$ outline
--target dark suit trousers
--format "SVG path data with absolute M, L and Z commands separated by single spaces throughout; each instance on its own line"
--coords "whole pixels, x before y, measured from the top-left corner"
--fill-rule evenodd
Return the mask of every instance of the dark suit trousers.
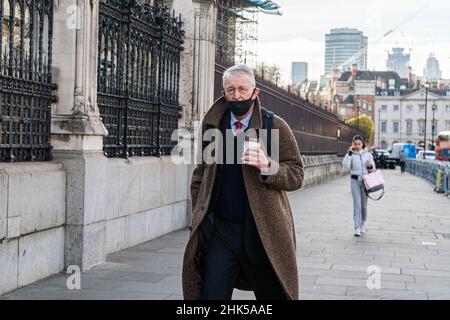
M 274 271 L 266 254 L 263 260 L 256 265 L 251 262 L 247 255 L 244 242 L 244 237 L 245 223 L 231 222 L 223 219 L 216 215 L 213 232 L 204 251 L 204 281 L 202 293 L 202 299 L 207 300 L 231 300 L 234 287 L 241 272 L 244 273 L 250 284 L 254 290 L 255 297 L 259 300 L 275 300 L 286 299 L 286 296 Z

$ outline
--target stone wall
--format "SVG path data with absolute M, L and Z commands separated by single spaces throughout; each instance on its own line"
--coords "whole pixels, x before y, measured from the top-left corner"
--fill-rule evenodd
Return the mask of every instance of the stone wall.
M 304 162 L 305 170 L 305 175 L 303 187 L 309 186 L 322 183 L 336 178 L 348 174 L 348 171 L 342 167 L 342 158 L 335 155 L 323 155 L 319 156 L 302 156 Z
M 174 165 L 170 157 L 149 157 L 125 159 L 106 159 L 102 153 L 85 154 L 81 157 L 72 153 L 63 155 L 57 152 L 58 160 L 47 163 L 28 163 L 0 164 L 0 295 L 61 271 L 71 265 L 75 265 L 85 270 L 104 261 L 106 254 L 134 246 L 187 226 L 188 217 L 188 165 Z
M 66 174 L 61 164 L 55 163 L 26 163 L 8 164 L 0 163 L 0 294 L 4 293 L 31 283 L 63 269 L 64 265 L 64 237 L 66 186 Z
M 75 265 L 85 270 L 105 261 L 106 254 L 117 251 L 142 243 L 186 226 L 188 192 L 187 191 L 187 165 L 175 165 L 170 156 L 158 157 L 138 157 L 126 159 L 116 158 L 107 158 L 100 152 L 84 153 L 59 151 L 54 155 L 67 169 L 67 198 L 65 256 L 65 267 Z
M 187 166 L 173 164 L 170 157 L 154 158 L 146 157 L 127 160 L 117 159 L 108 159 L 105 174 L 110 177 L 107 186 L 106 220 L 105 254 L 115 252 L 147 241 L 176 230 L 184 228 L 187 224 L 186 210 L 187 206 L 187 184 L 188 178 Z

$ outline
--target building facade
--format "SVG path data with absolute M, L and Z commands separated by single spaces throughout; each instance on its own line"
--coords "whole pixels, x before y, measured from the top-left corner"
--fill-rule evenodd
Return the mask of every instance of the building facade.
M 340 70 L 350 70 L 353 64 L 357 64 L 358 68 L 362 70 L 367 70 L 368 38 L 362 34 L 364 32 L 351 28 L 338 28 L 330 30 L 330 33 L 325 35 L 325 67 L 324 74 L 326 75 L 333 71 L 334 67 Z
M 437 135 L 441 131 L 450 130 L 450 91 L 435 93 L 422 88 L 406 95 L 396 96 L 392 95 L 376 96 L 375 103 L 375 127 L 374 144 L 378 145 L 382 148 L 389 148 L 395 143 L 413 143 L 423 147 L 425 136 L 425 122 L 426 124 L 426 140 L 427 150 L 431 146 Z M 433 109 L 434 111 L 434 131 L 433 128 Z M 425 110 L 427 111 L 425 117 Z
M 395 72 L 377 71 L 364 71 L 358 70 L 354 64 L 351 71 L 343 72 L 334 84 L 336 88 L 333 90 L 335 94 L 333 99 L 339 116 L 343 119 L 347 119 L 351 117 L 362 115 L 366 115 L 370 117 L 374 120 L 374 112 L 375 96 L 385 94 L 393 94 L 407 89 L 407 81 L 400 79 L 399 75 Z
M 388 71 L 392 71 L 397 73 L 400 77 L 405 79 L 408 78 L 409 71 L 410 55 L 411 54 L 404 54 L 404 48 L 393 48 L 392 50 L 393 52 L 388 54 L 387 69 Z
M 308 79 L 308 64 L 305 62 L 292 62 L 291 69 L 291 73 L 292 83 L 293 85 L 297 85 L 304 81 L 304 80 Z
M 437 82 L 439 81 L 441 77 L 441 73 L 440 66 L 439 62 L 435 56 L 434 53 L 431 53 L 427 60 L 425 69 L 424 70 L 424 74 L 423 76 L 425 81 L 433 82 Z

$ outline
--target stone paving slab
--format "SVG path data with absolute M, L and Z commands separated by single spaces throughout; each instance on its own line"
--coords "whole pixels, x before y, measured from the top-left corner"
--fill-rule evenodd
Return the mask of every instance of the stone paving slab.
M 450 200 L 433 192 L 433 187 L 424 181 L 408 174 L 403 175 L 397 170 L 383 171 L 386 184 L 386 195 L 380 202 L 369 201 L 368 233 L 359 238 L 353 236 L 352 202 L 349 177 L 343 177 L 323 185 L 313 186 L 290 194 L 297 234 L 297 256 L 300 278 L 300 298 L 306 300 L 425 299 L 450 299 L 450 240 L 442 238 L 442 233 L 450 233 Z M 182 258 L 189 231 L 185 229 L 119 252 L 108 255 L 106 262 L 81 274 L 81 290 L 68 290 L 66 283 L 69 275 L 60 273 L 1 296 L 0 299 L 166 299 L 177 300 L 182 299 L 181 276 Z M 381 269 L 379 289 L 368 289 L 367 284 L 369 265 Z M 235 289 L 233 299 L 254 299 L 254 293 Z

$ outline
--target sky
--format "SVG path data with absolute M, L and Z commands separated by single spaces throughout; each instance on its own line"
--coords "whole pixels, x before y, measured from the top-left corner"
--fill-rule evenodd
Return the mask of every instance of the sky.
M 310 79 L 315 80 L 324 72 L 325 36 L 331 29 L 343 27 L 356 28 L 364 33 L 368 38 L 368 69 L 381 71 L 386 70 L 387 50 L 391 51 L 393 47 L 404 47 L 407 54 L 411 48 L 411 65 L 415 74 L 421 77 L 430 52 L 434 52 L 436 57 L 439 61 L 443 79 L 450 79 L 450 0 L 378 0 L 374 1 L 362 0 L 318 0 L 314 1 L 292 0 L 272 0 L 282 7 L 283 16 L 265 14 L 259 13 L 258 37 L 258 61 L 278 65 L 281 69 L 283 80 L 290 83 L 290 69 L 292 61 L 304 61 L 308 63 Z M 384 35 L 392 30 L 390 34 Z

